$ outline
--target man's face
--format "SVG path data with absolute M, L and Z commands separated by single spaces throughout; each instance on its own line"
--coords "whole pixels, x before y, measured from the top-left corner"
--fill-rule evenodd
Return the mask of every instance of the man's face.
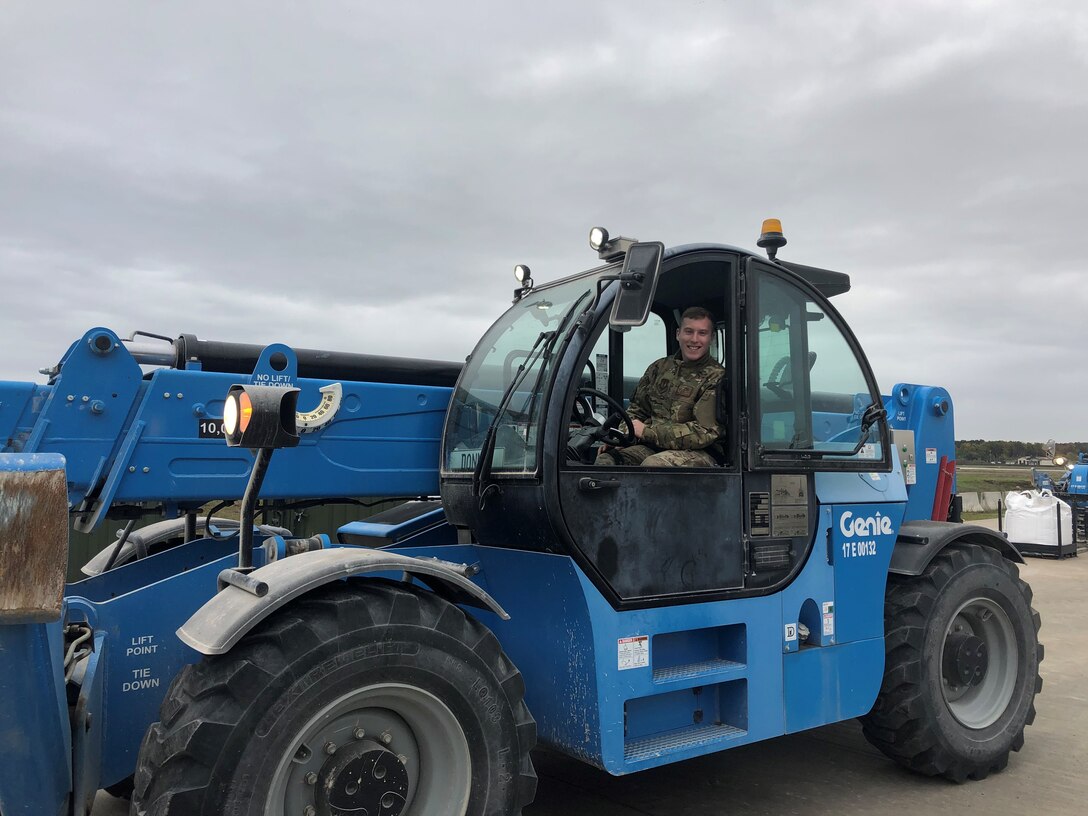
M 682 356 L 685 361 L 697 361 L 707 354 L 713 331 L 713 326 L 709 318 L 702 318 L 698 319 L 684 319 L 677 331 L 677 338 L 680 344 Z

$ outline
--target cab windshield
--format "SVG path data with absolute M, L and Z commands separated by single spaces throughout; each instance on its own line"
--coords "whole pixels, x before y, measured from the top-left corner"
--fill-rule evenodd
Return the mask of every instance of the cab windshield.
M 485 334 L 467 362 L 452 399 L 443 442 L 442 469 L 444 474 L 471 474 L 477 466 L 490 426 L 497 421 L 490 465 L 491 473 L 535 473 L 539 456 L 540 419 L 557 352 L 577 313 L 590 303 L 598 275 L 589 273 L 530 293 L 512 306 Z

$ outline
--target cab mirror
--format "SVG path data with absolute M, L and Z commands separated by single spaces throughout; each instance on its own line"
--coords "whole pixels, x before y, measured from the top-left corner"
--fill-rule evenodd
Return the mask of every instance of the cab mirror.
M 664 252 L 664 245 L 660 242 L 632 243 L 625 256 L 624 265 L 619 278 L 620 290 L 615 299 L 609 321 L 610 327 L 618 330 L 642 325 L 646 322 L 654 296 Z

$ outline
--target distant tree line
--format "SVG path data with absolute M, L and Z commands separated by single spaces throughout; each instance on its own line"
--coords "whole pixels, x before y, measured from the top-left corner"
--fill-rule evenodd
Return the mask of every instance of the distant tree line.
M 956 454 L 958 462 L 963 463 L 1015 462 L 1022 457 L 1037 458 L 1041 459 L 1049 456 L 1046 445 L 1042 443 L 1000 440 L 995 441 L 981 440 L 956 440 Z M 1071 461 L 1076 459 L 1078 452 L 1088 452 L 1088 442 L 1056 443 L 1055 456 L 1062 456 Z

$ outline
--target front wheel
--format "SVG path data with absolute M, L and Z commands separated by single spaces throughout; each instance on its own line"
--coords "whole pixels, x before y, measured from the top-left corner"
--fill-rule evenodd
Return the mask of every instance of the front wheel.
M 891 758 L 923 775 L 942 775 L 956 782 L 983 778 L 1006 767 L 1010 751 L 1018 751 L 1024 743 L 1024 730 L 1035 718 L 1034 698 L 1042 683 L 1038 670 L 1043 651 L 1037 637 L 1041 617 L 1031 606 L 1032 595 L 1029 586 L 1020 579 L 1016 567 L 991 548 L 957 542 L 939 553 L 920 576 L 890 576 L 885 606 L 886 658 L 884 682 L 873 710 L 861 720 L 866 738 Z
M 135 780 L 134 813 L 161 816 L 198 814 L 372 816 L 463 816 L 467 814 L 517 814 L 534 798 L 536 780 L 528 754 L 535 741 L 535 724 L 523 701 L 523 681 L 491 632 L 456 607 L 431 594 L 390 582 L 331 585 L 270 617 L 226 655 L 209 658 L 182 671 L 166 696 L 159 723 L 153 724 L 144 738 Z

